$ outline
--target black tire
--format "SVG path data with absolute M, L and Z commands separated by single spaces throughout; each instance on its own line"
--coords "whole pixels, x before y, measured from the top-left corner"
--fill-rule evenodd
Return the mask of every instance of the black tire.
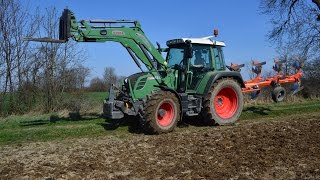
M 243 109 L 243 95 L 242 90 L 238 82 L 232 79 L 221 79 L 214 83 L 210 89 L 204 101 L 202 114 L 206 122 L 210 124 L 214 124 L 215 123 L 219 125 L 225 125 L 235 123 L 239 118 Z
M 277 102 L 281 102 L 285 99 L 286 95 L 286 91 L 285 88 L 284 88 L 280 86 L 276 87 L 275 87 L 271 93 L 273 101 L 277 103 Z
M 173 131 L 177 124 L 180 119 L 180 107 L 178 98 L 172 93 L 167 91 L 159 91 L 149 96 L 145 104 L 142 114 L 142 125 L 146 134 L 156 134 L 167 133 Z

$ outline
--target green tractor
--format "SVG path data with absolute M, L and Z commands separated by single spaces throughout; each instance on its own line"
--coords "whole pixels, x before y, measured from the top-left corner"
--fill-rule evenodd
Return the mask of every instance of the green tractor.
M 212 39 L 212 37 L 198 38 L 185 38 L 175 39 L 167 41 L 167 48 L 161 48 L 159 43 L 157 48 L 153 46 L 142 30 L 139 21 L 117 20 L 86 20 L 77 21 L 73 13 L 69 10 L 65 8 L 60 19 L 59 36 L 59 40 L 44 38 L 29 38 L 28 40 L 60 43 L 65 42 L 70 38 L 78 42 L 104 42 L 111 41 L 121 43 L 128 52 L 141 71 L 128 77 L 121 83 L 120 87 L 112 86 L 109 93 L 109 97 L 104 101 L 103 112 L 107 118 L 115 120 L 124 118 L 138 116 L 145 132 L 149 134 L 158 134 L 171 132 L 182 118 L 186 116 L 197 116 L 207 122 L 221 125 L 232 124 L 239 118 L 243 108 L 243 97 L 242 90 L 245 86 L 241 74 L 237 72 L 226 71 L 226 69 L 223 52 L 224 43 Z M 167 55 L 164 59 L 162 53 Z M 144 69 L 141 63 L 146 67 Z

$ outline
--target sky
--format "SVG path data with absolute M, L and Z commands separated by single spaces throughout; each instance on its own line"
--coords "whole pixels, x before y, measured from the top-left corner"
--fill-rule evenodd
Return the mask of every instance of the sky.
M 117 0 L 113 1 L 99 0 L 84 1 L 74 0 L 40 0 L 28 2 L 34 7 L 39 6 L 41 10 L 52 5 L 62 12 L 66 6 L 75 13 L 77 20 L 86 19 L 119 19 L 138 20 L 141 24 L 144 32 L 154 45 L 159 42 L 162 47 L 166 47 L 166 41 L 170 39 L 189 37 L 197 38 L 213 35 L 213 29 L 219 29 L 219 36 L 215 39 L 226 43 L 224 54 L 227 64 L 234 63 L 242 64 L 247 63 L 252 59 L 256 59 L 267 62 L 271 68 L 273 59 L 276 55 L 276 51 L 267 38 L 267 34 L 272 28 L 267 17 L 259 12 L 259 0 L 248 0 L 244 1 L 232 0 L 200 0 L 196 1 L 188 0 L 163 0 L 159 1 L 145 0 Z M 85 65 L 91 68 L 91 77 L 97 76 L 102 77 L 103 73 L 105 67 L 114 67 L 118 75 L 128 76 L 139 71 L 134 62 L 126 51 L 120 44 L 108 42 L 106 43 L 82 43 L 82 45 L 87 52 L 88 58 Z

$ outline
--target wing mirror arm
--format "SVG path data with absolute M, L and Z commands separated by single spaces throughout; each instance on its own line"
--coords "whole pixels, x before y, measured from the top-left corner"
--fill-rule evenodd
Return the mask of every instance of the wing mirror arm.
M 193 56 L 192 45 L 190 40 L 186 40 L 185 43 L 187 44 L 186 55 L 187 58 L 192 58 Z

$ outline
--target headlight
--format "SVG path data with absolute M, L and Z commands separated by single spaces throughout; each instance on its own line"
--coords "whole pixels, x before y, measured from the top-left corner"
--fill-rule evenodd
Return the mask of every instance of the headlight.
M 129 83 L 128 82 L 128 78 L 125 78 L 124 81 L 125 84 Z

